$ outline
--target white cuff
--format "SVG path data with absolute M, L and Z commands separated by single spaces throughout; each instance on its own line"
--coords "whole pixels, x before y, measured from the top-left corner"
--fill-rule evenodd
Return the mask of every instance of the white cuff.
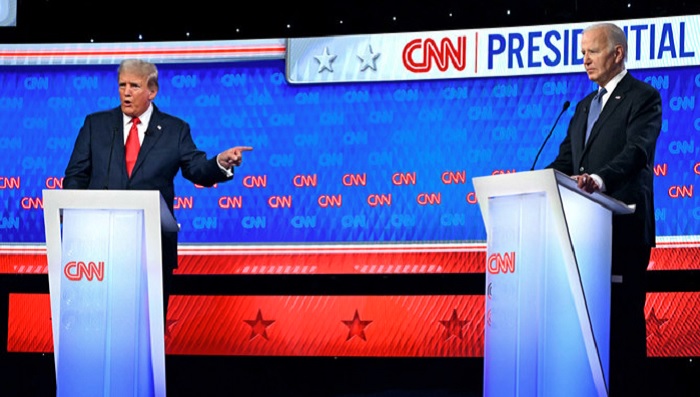
M 605 185 L 601 177 L 595 174 L 591 174 L 590 177 L 593 178 L 599 187 L 599 189 L 601 192 L 605 192 Z
M 229 169 L 222 167 L 219 161 L 219 155 L 217 155 L 216 159 L 216 163 L 217 165 L 224 174 L 228 177 L 232 177 L 234 174 L 231 166 Z

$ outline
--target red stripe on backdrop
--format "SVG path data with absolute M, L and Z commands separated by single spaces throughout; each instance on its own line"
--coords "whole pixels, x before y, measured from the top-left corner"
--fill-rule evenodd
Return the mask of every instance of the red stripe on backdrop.
M 317 356 L 410 357 L 483 357 L 483 296 L 256 296 L 234 297 L 209 296 L 189 297 L 179 296 L 172 300 L 172 311 L 168 321 L 167 352 L 171 354 L 210 355 Z
M 10 293 L 9 298 L 8 329 L 7 352 L 32 352 L 49 353 L 53 351 L 53 345 L 51 325 L 51 314 L 49 294 L 28 294 Z
M 486 249 L 484 245 L 430 247 L 416 245 L 413 249 L 409 246 L 392 247 L 372 246 L 348 248 L 339 247 L 327 248 L 296 246 L 273 248 L 262 246 L 253 246 L 246 248 L 233 248 L 225 246 L 205 248 L 180 247 L 179 268 L 175 274 L 193 275 L 280 274 L 375 274 L 470 273 L 484 273 Z M 648 270 L 654 271 L 675 270 L 700 270 L 700 247 L 693 241 L 688 247 L 677 243 L 660 245 L 652 251 Z M 0 247 L 0 274 L 48 274 L 45 248 L 34 249 Z
M 166 353 L 196 355 L 324 356 L 483 357 L 483 296 L 464 296 L 173 296 L 167 325 Z M 647 323 L 647 351 L 649 357 L 696 357 L 700 355 L 700 292 L 647 293 L 646 313 Z M 50 305 L 48 294 L 10 294 L 7 352 L 52 352 Z
M 485 248 L 462 251 L 422 251 L 414 252 L 403 249 L 386 252 L 367 249 L 359 250 L 338 250 L 328 253 L 318 253 L 316 249 L 274 251 L 261 248 L 238 251 L 216 249 L 214 254 L 207 250 L 181 253 L 176 274 L 189 275 L 283 274 L 396 274 L 455 273 L 484 273 Z M 46 254 L 42 253 L 9 253 L 0 254 L 0 273 L 15 274 L 48 274 Z
M 261 56 L 268 56 L 272 55 L 283 56 L 286 51 L 286 46 L 279 45 L 240 46 L 227 45 L 223 46 L 196 47 L 194 46 L 188 47 L 172 47 L 137 49 L 110 49 L 106 48 L 76 49 L 69 48 L 53 50 L 40 50 L 22 49 L 0 50 L 0 58 L 7 58 L 11 59 L 20 58 L 24 59 L 29 58 L 78 57 L 116 56 L 120 57 L 133 56 L 190 56 L 194 55 L 207 56 L 219 56 L 249 54 L 257 54 Z
M 645 310 L 647 329 L 647 355 L 653 357 L 700 357 L 700 292 L 662 292 L 660 293 L 648 293 Z
M 8 253 L 4 249 L 0 256 L 0 274 L 48 274 L 48 264 L 45 250 L 41 253 Z
M 700 247 L 665 247 L 661 246 L 652 250 L 648 270 L 653 271 L 676 270 L 700 270 Z
M 320 356 L 400 357 L 483 357 L 483 317 L 484 297 L 480 295 L 445 296 L 173 296 L 170 304 L 166 336 L 166 354 L 187 355 Z M 53 348 L 51 333 L 50 305 L 48 294 L 11 294 L 8 343 L 8 352 L 51 352 Z
M 180 255 L 179 266 L 175 274 L 344 274 L 394 274 L 398 273 L 411 274 L 440 273 L 484 273 L 485 250 L 474 252 L 397 252 L 393 253 L 377 252 L 356 252 L 320 253 L 307 252 L 278 254 L 272 253 L 216 255 Z

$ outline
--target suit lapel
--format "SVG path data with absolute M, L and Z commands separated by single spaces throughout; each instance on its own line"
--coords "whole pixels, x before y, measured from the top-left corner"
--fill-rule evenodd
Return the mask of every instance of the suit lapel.
M 598 136 L 602 127 L 610 116 L 614 113 L 616 108 L 620 105 L 625 98 L 626 91 L 628 90 L 629 73 L 622 79 L 615 89 L 610 95 L 600 115 L 591 132 L 588 142 L 585 146 L 585 150 L 590 146 L 589 143 L 592 143 Z
M 611 95 L 607 101 L 602 111 L 591 132 L 588 142 L 589 143 L 593 142 L 598 136 L 602 127 L 607 119 L 615 112 L 615 108 L 618 107 L 624 98 L 624 94 L 620 92 L 617 88 Z M 588 144 L 585 146 L 589 146 Z
M 112 132 L 116 135 L 112 138 L 114 139 L 112 151 L 112 166 L 113 172 L 119 172 L 122 174 L 122 178 L 127 178 L 125 156 L 125 141 L 124 134 L 123 115 L 119 106 L 113 110 Z
M 611 95 L 606 103 L 604 108 L 599 117 L 598 121 L 600 125 L 604 124 L 606 120 L 609 116 L 615 112 L 616 107 L 624 100 L 625 94 L 619 90 L 616 89 Z M 592 132 L 597 134 L 600 126 L 596 126 Z
M 583 152 L 586 145 L 585 138 L 587 126 L 588 109 L 590 109 L 591 103 L 594 97 L 596 92 L 594 91 L 587 96 L 583 100 L 585 104 L 585 113 L 579 119 L 578 127 L 574 131 L 575 135 L 572 138 L 574 143 L 577 144 L 580 149 L 579 153 Z

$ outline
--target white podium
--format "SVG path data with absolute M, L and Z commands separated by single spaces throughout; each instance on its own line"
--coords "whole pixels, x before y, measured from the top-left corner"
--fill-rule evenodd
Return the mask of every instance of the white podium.
M 43 198 L 57 391 L 58 397 L 95 396 L 166 396 L 162 278 L 161 230 L 177 231 L 177 225 L 158 191 L 72 190 L 43 190 Z
M 558 396 L 607 396 L 610 346 L 611 234 L 612 214 L 632 213 L 634 208 L 602 194 L 589 194 L 580 190 L 572 179 L 554 170 L 543 170 L 472 178 L 487 232 L 484 374 L 484 396 L 503 397 Z

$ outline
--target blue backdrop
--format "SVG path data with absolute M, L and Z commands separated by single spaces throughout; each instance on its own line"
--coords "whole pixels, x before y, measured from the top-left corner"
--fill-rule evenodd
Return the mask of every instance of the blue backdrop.
M 484 241 L 486 237 L 470 179 L 476 176 L 529 170 L 537 152 L 566 100 L 572 101 L 540 156 L 536 168 L 542 168 L 553 159 L 577 101 L 595 88 L 584 73 L 519 77 L 397 82 L 291 85 L 285 79 L 285 60 L 170 64 L 160 64 L 160 91 L 155 102 L 162 110 L 189 121 L 196 143 L 211 156 L 233 145 L 252 145 L 255 149 L 246 156 L 233 181 L 206 190 L 179 178 L 176 187 L 176 215 L 182 226 L 181 243 L 320 243 L 454 241 Z M 74 65 L 66 66 L 0 66 L 0 195 L 4 204 L 0 211 L 0 243 L 43 243 L 42 189 L 59 188 L 74 140 L 86 114 L 119 105 L 115 65 Z M 657 146 L 656 171 L 657 236 L 699 235 L 700 229 L 698 201 L 694 196 L 694 184 L 700 173 L 694 139 L 700 131 L 700 113 L 695 107 L 695 98 L 700 90 L 700 67 L 630 71 L 660 90 L 663 100 L 663 129 Z

